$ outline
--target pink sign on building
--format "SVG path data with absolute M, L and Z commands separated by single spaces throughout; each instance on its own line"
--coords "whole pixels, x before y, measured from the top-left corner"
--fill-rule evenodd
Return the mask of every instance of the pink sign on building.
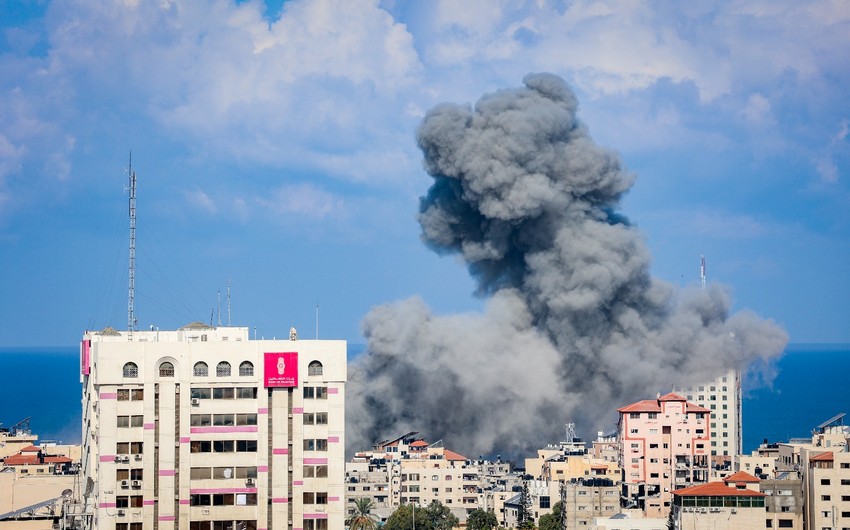
M 81 375 L 90 375 L 90 366 L 91 344 L 91 340 L 81 340 Z
M 298 356 L 297 352 L 271 353 L 267 352 L 264 355 L 264 384 L 266 388 L 275 387 L 298 387 Z

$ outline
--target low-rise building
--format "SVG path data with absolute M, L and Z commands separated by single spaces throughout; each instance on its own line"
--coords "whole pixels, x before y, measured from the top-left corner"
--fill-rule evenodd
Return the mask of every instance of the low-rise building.
M 744 472 L 738 472 L 729 476 L 722 482 L 712 482 L 672 491 L 674 499 L 670 517 L 674 530 L 755 530 L 765 528 L 765 494 L 759 491 L 759 479 Z

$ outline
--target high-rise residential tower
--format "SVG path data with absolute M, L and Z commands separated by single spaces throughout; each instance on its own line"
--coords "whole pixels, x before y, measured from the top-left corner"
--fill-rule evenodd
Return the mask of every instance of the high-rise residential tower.
M 344 404 L 347 373 L 345 340 L 298 340 L 293 329 L 288 340 L 250 340 L 248 327 L 212 327 L 196 322 L 174 331 L 119 332 L 109 328 L 99 332 L 86 332 L 81 343 L 81 370 L 83 417 L 82 475 L 88 527 L 112 530 L 190 530 L 257 529 L 322 530 L 344 526 Z

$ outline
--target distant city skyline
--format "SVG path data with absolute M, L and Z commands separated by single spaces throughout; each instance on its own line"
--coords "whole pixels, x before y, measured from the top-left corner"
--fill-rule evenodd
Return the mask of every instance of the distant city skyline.
M 464 266 L 455 258 L 438 256 L 423 245 L 415 215 L 432 179 L 424 171 L 414 135 L 425 112 L 441 102 L 473 103 L 484 93 L 519 86 L 525 73 L 548 71 L 563 77 L 579 96 L 579 116 L 597 143 L 616 152 L 637 179 L 621 210 L 643 232 L 652 255 L 652 274 L 675 285 L 700 285 L 700 255 L 706 256 L 708 284 L 727 284 L 733 293 L 734 310 L 749 309 L 784 326 L 792 343 L 850 343 L 850 207 L 850 123 L 848 6 L 826 2 L 668 6 L 652 4 L 556 3 L 551 5 L 469 2 L 351 1 L 111 3 L 88 0 L 58 0 L 36 3 L 13 0 L 0 6 L 0 272 L 0 346 L 74 345 L 86 329 L 127 326 L 127 163 L 131 149 L 138 180 L 136 307 L 139 328 L 175 328 L 192 321 L 227 323 L 226 289 L 232 280 L 232 325 L 248 326 L 261 338 L 284 337 L 294 325 L 302 337 L 338 338 L 361 344 L 360 320 L 377 305 L 418 295 L 438 314 L 480 311 L 483 305 Z

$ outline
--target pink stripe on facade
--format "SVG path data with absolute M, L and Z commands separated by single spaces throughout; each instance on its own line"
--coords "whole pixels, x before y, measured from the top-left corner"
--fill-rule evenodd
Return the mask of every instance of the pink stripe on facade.
M 105 462 L 114 461 L 115 457 L 115 455 L 102 455 L 98 458 L 100 462 Z
M 293 410 L 293 414 L 302 414 L 304 411 L 305 410 L 301 407 L 294 407 Z
M 276 504 L 281 503 L 287 503 L 289 499 L 285 498 L 272 498 L 272 502 Z
M 190 437 L 180 437 L 180 443 L 190 443 Z
M 303 463 L 309 465 L 326 464 L 328 463 L 328 459 L 326 458 L 304 458 Z
M 287 455 L 288 453 L 288 449 L 286 448 L 273 448 L 273 454 L 278 455 Z
M 268 412 L 268 408 L 258 408 L 258 414 L 267 414 Z
M 186 499 L 180 499 L 179 502 L 180 505 L 186 505 L 190 504 L 190 500 Z
M 254 488 L 190 488 L 190 494 L 217 494 L 240 493 L 256 493 L 258 489 Z
M 337 436 L 329 436 L 328 439 L 328 443 L 339 443 L 339 437 Z
M 161 521 L 173 521 L 175 520 L 175 516 L 171 515 L 166 515 L 162 516 L 159 516 L 158 520 Z
M 293 481 L 293 485 L 296 486 L 303 486 L 303 481 L 299 480 L 295 480 L 297 481 Z
M 327 393 L 330 394 L 337 394 L 339 393 L 339 389 L 338 388 L 330 387 L 327 389 Z
M 159 476 L 162 477 L 171 476 L 175 476 L 175 470 L 166 470 L 163 469 L 159 470 Z
M 209 427 L 190 427 L 190 433 L 196 434 L 211 433 L 227 433 L 250 432 L 258 432 L 257 426 L 213 426 Z
M 305 513 L 303 516 L 304 519 L 326 519 L 328 518 L 328 514 L 324 513 Z
M 257 469 L 258 472 L 268 472 L 268 466 L 258 466 Z
M 116 503 L 112 502 L 112 503 L 107 502 L 103 502 L 99 504 L 100 509 L 101 508 L 112 508 L 116 507 Z
M 144 429 L 147 430 L 151 430 L 155 429 L 155 424 L 153 423 L 144 423 Z
M 144 500 L 143 502 L 143 506 L 152 506 L 156 504 L 156 501 L 154 500 Z
M 337 502 L 341 499 L 339 497 L 333 496 L 332 497 L 328 497 L 328 501 L 331 502 Z
M 100 394 L 99 396 L 101 400 L 113 400 L 117 399 L 117 393 L 109 393 L 105 392 Z

